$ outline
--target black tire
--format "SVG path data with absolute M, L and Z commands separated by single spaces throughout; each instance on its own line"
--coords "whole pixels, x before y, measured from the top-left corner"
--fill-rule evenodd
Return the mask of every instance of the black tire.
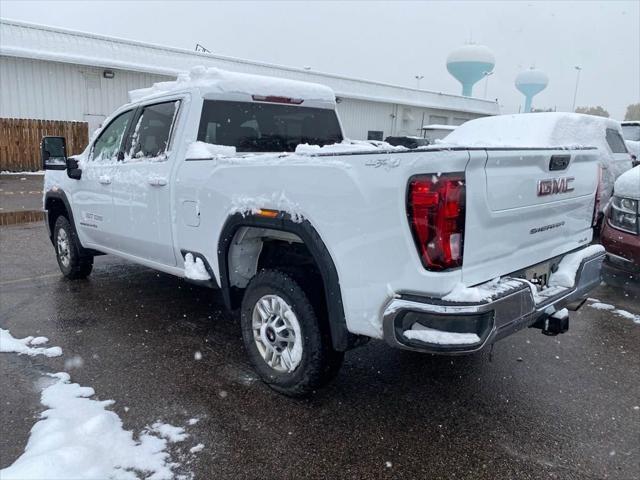
M 334 378 L 340 368 L 344 357 L 344 352 L 335 351 L 332 347 L 330 334 L 327 323 L 318 318 L 317 312 L 322 309 L 314 308 L 308 296 L 292 276 L 276 270 L 263 270 L 254 277 L 246 288 L 241 308 L 241 322 L 244 344 L 253 367 L 264 382 L 278 392 L 291 397 L 300 397 L 308 395 Z M 254 337 L 253 322 L 254 308 L 260 299 L 268 295 L 277 296 L 284 300 L 294 314 L 300 327 L 302 342 L 302 354 L 296 367 L 290 371 L 280 371 L 269 365 L 261 353 Z
M 75 231 L 66 217 L 61 215 L 56 219 L 53 238 L 56 256 L 60 270 L 66 278 L 73 280 L 86 278 L 91 273 L 93 265 L 93 255 L 88 255 L 83 253 L 83 249 L 78 239 Z

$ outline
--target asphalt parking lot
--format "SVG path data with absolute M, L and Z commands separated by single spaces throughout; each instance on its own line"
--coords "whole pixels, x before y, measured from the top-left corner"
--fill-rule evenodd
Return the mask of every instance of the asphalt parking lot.
M 49 358 L 0 354 L 3 387 L 0 391 L 0 468 L 11 464 L 23 451 L 31 428 L 42 410 L 36 380 L 45 372 L 69 371 L 74 382 L 93 387 L 99 399 L 111 399 L 126 428 L 137 432 L 158 419 L 184 427 L 190 417 L 201 421 L 186 427 L 190 441 L 173 445 L 172 456 L 182 463 L 178 472 L 195 474 L 195 478 L 311 478 L 628 479 L 639 478 L 640 459 L 640 324 L 588 306 L 571 315 L 570 332 L 557 337 L 545 337 L 536 330 L 525 330 L 496 344 L 493 352 L 464 357 L 436 357 L 394 350 L 377 341 L 348 353 L 338 379 L 308 400 L 293 400 L 278 395 L 257 381 L 244 355 L 237 318 L 225 312 L 217 293 L 109 256 L 97 258 L 92 276 L 86 281 L 71 282 L 61 279 L 43 224 L 0 228 L 0 324 L 15 336 L 44 335 L 65 351 L 63 357 Z M 639 296 L 603 285 L 591 297 L 640 315 Z M 198 455 L 188 455 L 188 449 L 198 442 L 206 446 Z M 82 362 L 64 362 L 80 356 Z

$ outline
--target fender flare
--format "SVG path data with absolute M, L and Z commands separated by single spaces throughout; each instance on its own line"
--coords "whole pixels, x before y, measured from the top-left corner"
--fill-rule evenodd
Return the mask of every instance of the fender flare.
M 44 199 L 45 221 L 50 239 L 53 243 L 53 230 L 49 222 L 49 211 L 47 206 L 50 200 L 60 200 L 64 205 L 66 211 L 68 215 L 69 221 L 77 238 L 78 235 L 71 207 L 65 192 L 60 189 L 54 190 L 46 191 Z
M 310 222 L 305 219 L 301 222 L 294 222 L 289 214 L 281 211 L 275 218 L 262 217 L 254 214 L 247 214 L 237 213 L 228 217 L 222 229 L 218 244 L 218 255 L 220 282 L 223 298 L 226 306 L 230 309 L 238 308 L 241 302 L 240 291 L 236 288 L 230 286 L 229 276 L 228 254 L 233 238 L 240 227 L 255 227 L 283 231 L 297 235 L 305 244 L 319 268 L 323 280 L 327 307 L 328 318 L 333 348 L 339 351 L 345 351 L 353 347 L 357 341 L 357 336 L 349 332 L 347 328 L 338 275 L 332 258 L 320 236 Z

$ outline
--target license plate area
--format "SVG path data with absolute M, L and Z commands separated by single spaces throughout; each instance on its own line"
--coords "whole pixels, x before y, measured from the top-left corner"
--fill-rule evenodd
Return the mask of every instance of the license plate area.
M 547 286 L 551 272 L 551 261 L 546 261 L 528 268 L 524 270 L 524 278 L 531 283 L 536 286 L 539 291 Z

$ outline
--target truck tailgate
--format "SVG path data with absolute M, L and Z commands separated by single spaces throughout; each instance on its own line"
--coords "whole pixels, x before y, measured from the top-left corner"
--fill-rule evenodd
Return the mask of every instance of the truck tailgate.
M 467 187 L 467 207 L 464 245 L 463 280 L 465 284 L 472 285 L 531 266 L 585 245 L 591 241 L 594 204 L 598 180 L 598 156 L 596 150 L 492 150 L 471 151 L 471 157 L 466 171 Z

